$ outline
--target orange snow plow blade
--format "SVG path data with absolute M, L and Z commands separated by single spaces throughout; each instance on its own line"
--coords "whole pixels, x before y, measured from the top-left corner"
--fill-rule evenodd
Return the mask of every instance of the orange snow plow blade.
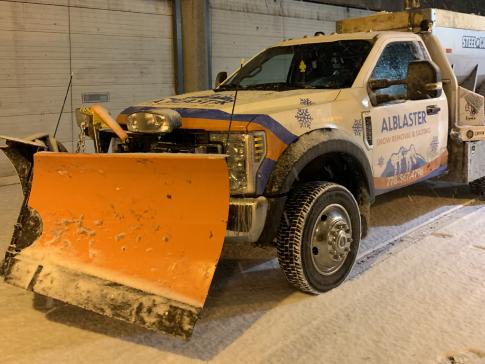
M 188 154 L 74 154 L 41 152 L 34 155 L 31 191 L 21 216 L 4 267 L 5 280 L 9 283 L 83 308 L 159 331 L 187 338 L 191 334 L 199 313 L 204 304 L 221 251 L 225 234 L 229 203 L 229 189 L 226 163 L 223 156 Z

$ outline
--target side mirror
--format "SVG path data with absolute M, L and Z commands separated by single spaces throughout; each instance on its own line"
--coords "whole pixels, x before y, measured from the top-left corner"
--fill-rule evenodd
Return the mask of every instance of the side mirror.
M 373 79 L 369 80 L 367 85 L 369 94 L 370 100 L 373 106 L 377 106 L 381 104 L 386 103 L 393 101 L 404 100 L 407 95 L 382 93 L 376 92 L 377 91 L 388 88 L 392 86 L 399 85 L 405 85 L 407 80 L 401 80 L 379 79 Z
M 441 96 L 442 91 L 440 70 L 434 63 L 424 60 L 426 61 L 415 61 L 408 64 L 408 73 L 406 81 L 407 85 L 407 98 L 410 100 L 419 100 L 431 98 L 435 98 Z
M 368 86 L 371 91 L 375 91 L 381 89 L 387 88 L 393 85 L 397 84 L 399 84 L 394 81 L 392 81 L 388 79 L 373 79 L 368 81 Z M 401 84 L 401 83 L 402 82 L 398 83 Z
M 216 77 L 215 82 L 215 86 L 216 88 L 222 83 L 226 80 L 228 75 L 227 72 L 219 72 Z

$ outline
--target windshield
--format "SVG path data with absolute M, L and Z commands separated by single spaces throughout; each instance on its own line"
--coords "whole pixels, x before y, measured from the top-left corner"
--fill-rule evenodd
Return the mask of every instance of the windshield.
M 235 89 L 238 84 L 240 89 L 254 89 L 258 90 L 267 89 L 281 91 L 291 89 L 309 88 L 336 89 L 351 87 L 372 46 L 371 41 L 359 40 L 346 40 L 334 42 L 277 47 L 269 48 L 254 58 L 232 77 L 219 87 L 216 91 Z

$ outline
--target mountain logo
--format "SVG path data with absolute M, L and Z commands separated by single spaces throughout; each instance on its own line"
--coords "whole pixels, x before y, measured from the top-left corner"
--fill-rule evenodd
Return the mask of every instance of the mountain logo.
M 396 153 L 392 154 L 386 165 L 384 172 L 382 173 L 382 177 L 391 177 L 406 173 L 422 167 L 426 165 L 426 161 L 421 155 L 416 152 L 414 145 L 412 145 L 407 149 L 403 147 Z

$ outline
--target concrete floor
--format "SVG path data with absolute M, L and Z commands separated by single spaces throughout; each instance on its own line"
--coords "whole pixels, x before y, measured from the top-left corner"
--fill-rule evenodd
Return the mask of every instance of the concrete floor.
M 481 309 L 485 300 L 485 254 L 478 254 L 485 245 L 478 231 L 485 228 L 485 209 L 467 193 L 467 188 L 439 183 L 425 183 L 380 197 L 372 209 L 373 219 L 369 237 L 362 242 L 359 261 L 347 282 L 337 289 L 317 297 L 302 294 L 290 289 L 278 268 L 274 250 L 234 244 L 225 247 L 203 314 L 190 341 L 185 342 L 103 317 L 68 305 L 58 304 L 46 312 L 38 308 L 32 293 L 0 283 L 0 304 L 5 310 L 0 319 L 0 328 L 5 334 L 0 337 L 0 362 L 165 362 L 241 362 L 410 363 L 451 363 L 447 358 L 460 359 L 464 363 L 480 362 L 485 348 L 485 332 Z M 5 202 L 0 213 L 0 251 L 8 242 L 21 200 L 19 185 L 0 186 L 0 200 Z M 474 243 L 456 255 L 462 240 L 475 236 Z M 467 301 L 463 296 L 469 291 L 471 299 Z M 452 326 L 456 326 L 461 335 L 454 333 Z M 452 232 L 448 231 L 450 223 L 455 224 Z M 440 280 L 441 275 L 454 282 Z

